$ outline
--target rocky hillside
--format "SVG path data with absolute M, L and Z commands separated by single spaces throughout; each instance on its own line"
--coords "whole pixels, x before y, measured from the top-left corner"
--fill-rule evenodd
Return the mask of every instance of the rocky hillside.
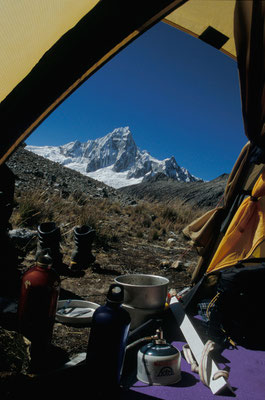
M 108 186 L 101 182 L 97 181 L 69 168 L 64 167 L 58 163 L 48 160 L 29 151 L 20 146 L 12 155 L 6 163 L 16 176 L 16 191 L 25 191 L 31 189 L 41 189 L 52 192 L 59 192 L 63 198 L 68 198 L 70 194 L 78 194 L 92 198 L 106 198 L 128 204 L 131 200 L 126 193 L 120 193 L 113 188 Z
M 228 175 L 224 174 L 214 180 L 207 182 L 200 181 L 196 182 L 179 182 L 167 177 L 162 173 L 150 178 L 139 184 L 127 186 L 119 189 L 115 189 L 99 181 L 95 180 L 69 168 L 65 167 L 58 163 L 49 160 L 20 147 L 10 158 L 7 163 L 16 176 L 16 191 L 24 191 L 30 189 L 42 189 L 52 192 L 59 192 L 63 198 L 67 198 L 71 194 L 80 194 L 94 198 L 107 198 L 112 201 L 118 201 L 124 204 L 134 204 L 139 200 L 148 200 L 169 203 L 173 201 L 177 198 L 186 203 L 202 207 L 215 207 L 222 198 L 228 177 Z
M 162 174 L 159 174 L 154 177 L 147 180 L 139 184 L 125 187 L 119 189 L 119 192 L 125 195 L 138 199 L 142 199 L 161 202 L 165 203 L 169 203 L 173 201 L 177 198 L 186 203 L 200 207 L 214 207 L 221 201 L 229 174 L 224 174 L 214 180 L 207 182 L 200 181 L 198 182 L 178 182 L 169 178 Z

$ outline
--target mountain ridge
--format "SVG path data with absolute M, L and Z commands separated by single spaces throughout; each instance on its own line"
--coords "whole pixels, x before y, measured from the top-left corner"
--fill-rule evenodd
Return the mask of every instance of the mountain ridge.
M 151 177 L 161 173 L 177 181 L 193 182 L 202 180 L 193 175 L 185 168 L 178 165 L 174 156 L 161 160 L 152 157 L 148 151 L 138 149 L 128 126 L 115 129 L 103 137 L 81 143 L 79 139 L 60 146 L 27 146 L 26 149 L 52 161 L 57 162 L 67 167 L 75 170 L 85 175 L 102 182 L 117 189 L 118 188 L 139 183 Z
M 18 191 L 43 189 L 50 192 L 59 191 L 63 197 L 67 197 L 72 194 L 78 194 L 95 198 L 107 198 L 111 201 L 119 201 L 123 204 L 136 204 L 140 200 L 146 200 L 157 201 L 167 203 L 173 202 L 177 198 L 181 199 L 183 202 L 192 204 L 196 206 L 209 207 L 216 206 L 221 199 L 223 195 L 226 183 L 228 178 L 228 174 L 224 174 L 208 182 L 178 182 L 162 174 L 157 174 L 142 183 L 116 189 L 103 183 L 57 163 L 31 152 L 20 146 L 11 156 L 6 163 L 16 176 L 16 188 Z
M 138 201 L 143 200 L 155 202 L 172 203 L 176 198 L 195 207 L 213 208 L 222 202 L 223 197 L 226 185 L 229 175 L 225 173 L 210 181 L 181 182 L 175 181 L 165 176 L 157 174 L 156 176 L 149 179 L 138 184 L 120 188 L 118 192 L 128 196 L 132 197 Z

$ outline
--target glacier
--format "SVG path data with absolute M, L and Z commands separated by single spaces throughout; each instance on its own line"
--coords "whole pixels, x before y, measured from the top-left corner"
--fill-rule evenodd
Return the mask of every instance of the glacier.
M 83 143 L 77 140 L 60 146 L 39 146 L 27 145 L 26 149 L 38 155 L 72 169 L 117 189 L 122 187 L 140 183 L 148 178 L 160 173 L 178 181 L 190 182 L 202 180 L 193 175 L 185 168 L 178 165 L 173 155 L 163 160 L 159 160 L 151 156 L 148 151 L 139 149 L 134 140 L 129 126 L 115 129 L 103 137 L 88 141 Z

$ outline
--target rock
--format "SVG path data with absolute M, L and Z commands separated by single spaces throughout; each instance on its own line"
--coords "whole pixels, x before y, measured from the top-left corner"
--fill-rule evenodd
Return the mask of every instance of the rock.
M 0 327 L 0 371 L 3 372 L 22 373 L 26 373 L 29 367 L 30 361 L 30 341 L 17 332 L 4 329 Z
M 166 269 L 170 267 L 171 265 L 171 261 L 167 260 L 162 260 L 159 266 L 161 269 Z
M 14 229 L 9 231 L 8 233 L 12 243 L 14 244 L 16 248 L 27 248 L 27 250 L 32 250 L 35 246 L 35 240 L 32 240 L 38 237 L 37 236 L 37 232 L 35 231 L 24 228 L 17 228 L 19 229 Z
M 9 237 L 12 239 L 16 240 L 20 240 L 24 242 L 28 242 L 27 241 L 32 239 L 37 233 L 37 231 L 33 231 L 25 228 L 17 228 L 19 229 L 14 229 L 9 231 Z
M 182 270 L 183 268 L 183 263 L 179 260 L 177 260 L 173 262 L 171 266 L 172 269 L 178 270 Z
M 63 198 L 68 198 L 71 194 L 75 196 L 79 193 L 84 198 L 107 198 L 111 201 L 117 201 L 118 195 L 123 205 L 128 205 L 132 201 L 136 202 L 132 196 L 120 193 L 115 189 L 82 174 L 76 171 L 44 158 L 20 147 L 15 151 L 7 162 L 7 165 L 16 176 L 15 188 L 22 192 L 30 190 L 43 190 L 48 193 L 54 193 L 57 189 Z M 17 193 L 18 197 L 21 194 Z
M 167 245 L 172 246 L 174 246 L 176 243 L 176 239 L 170 238 L 167 240 Z
M 173 238 L 177 239 L 178 237 L 178 236 L 175 232 L 171 231 L 170 230 L 169 235 L 173 237 L 171 238 Z

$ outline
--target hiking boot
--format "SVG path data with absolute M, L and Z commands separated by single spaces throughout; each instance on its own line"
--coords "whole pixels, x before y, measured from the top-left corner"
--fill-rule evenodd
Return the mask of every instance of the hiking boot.
M 37 231 L 38 235 L 38 243 L 36 255 L 36 260 L 41 252 L 45 249 L 49 249 L 50 255 L 53 261 L 53 268 L 59 272 L 62 268 L 62 255 L 60 252 L 60 243 L 61 239 L 60 228 L 56 226 L 55 222 L 44 222 L 46 223 L 41 223 L 38 227 Z
M 95 237 L 95 231 L 91 227 L 86 225 L 81 225 L 83 226 L 78 226 L 74 228 L 74 238 L 75 248 L 72 253 L 71 258 L 70 266 L 71 270 L 79 270 L 86 269 L 96 260 L 91 251 L 92 249 L 92 244 Z

